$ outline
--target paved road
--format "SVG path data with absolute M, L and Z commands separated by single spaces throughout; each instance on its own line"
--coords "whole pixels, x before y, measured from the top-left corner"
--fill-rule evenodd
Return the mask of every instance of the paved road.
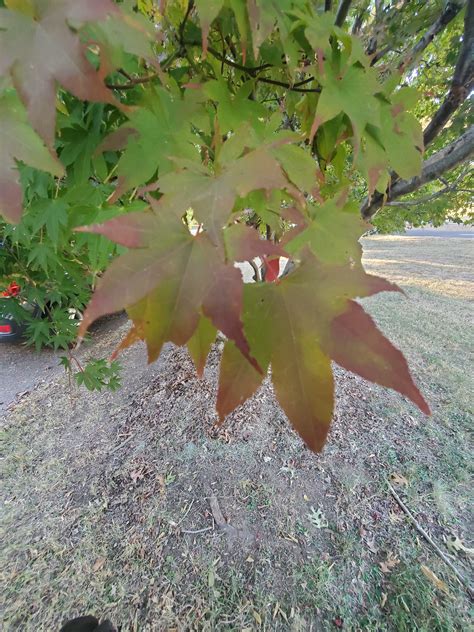
M 63 367 L 59 363 L 59 358 L 64 355 L 64 351 L 55 352 L 51 350 L 45 349 L 38 353 L 32 347 L 26 347 L 22 344 L 0 343 L 0 417 L 7 411 L 8 407 L 18 396 L 31 390 L 42 381 L 48 381 L 59 372 L 64 372 Z M 119 325 L 126 322 L 126 315 L 118 315 L 99 322 L 92 329 L 92 345 L 106 336 Z M 83 351 L 82 347 L 79 353 Z
M 413 237 L 431 237 L 454 238 L 474 238 L 474 227 L 451 225 L 447 225 L 436 228 L 416 228 L 408 229 L 403 235 Z

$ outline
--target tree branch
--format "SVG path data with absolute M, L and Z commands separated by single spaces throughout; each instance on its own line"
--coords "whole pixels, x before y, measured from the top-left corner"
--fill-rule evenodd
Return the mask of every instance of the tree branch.
M 255 67 L 250 67 L 239 64 L 236 62 L 227 58 L 214 48 L 208 46 L 208 52 L 212 54 L 215 58 L 224 63 L 234 68 L 252 76 L 254 76 L 260 72 L 267 69 L 273 68 L 273 65 L 268 63 Z M 185 42 L 185 45 L 201 46 L 201 42 Z
M 446 186 L 430 195 L 425 196 L 414 199 L 387 202 L 384 206 L 393 207 L 404 207 L 417 206 L 421 204 L 425 204 L 446 194 L 447 193 L 452 193 L 465 191 L 474 194 L 474 190 L 462 189 L 458 188 L 455 184 Z
M 296 83 L 292 85 L 288 83 L 270 79 L 265 77 L 256 77 L 256 80 L 260 82 L 279 86 L 287 89 L 290 91 L 305 93 L 320 93 L 322 88 L 301 88 L 301 86 L 310 82 L 314 80 L 314 77 L 310 77 L 306 79 Z
M 352 33 L 353 35 L 357 35 L 359 34 L 363 24 L 364 20 L 369 4 L 367 1 L 362 7 L 355 19 L 352 29 Z
M 450 89 L 447 97 L 435 114 L 424 132 L 424 143 L 426 147 L 441 131 L 449 120 L 452 115 L 460 106 L 468 96 L 474 87 L 474 2 L 470 1 L 467 6 L 464 24 L 463 40 Z
M 352 0 L 341 0 L 336 15 L 335 22 L 336 26 L 342 26 L 347 16 Z
M 325 5 L 324 9 L 326 13 L 327 12 L 331 11 L 332 7 L 332 0 L 325 0 Z
M 190 15 L 190 14 L 194 7 L 194 0 L 189 0 L 186 12 L 184 17 L 183 20 L 179 26 L 179 41 L 181 45 L 181 47 L 184 47 L 184 33 L 186 25 L 186 23 Z
M 402 196 L 410 193 L 416 190 L 425 184 L 439 178 L 443 174 L 469 159 L 474 153 L 474 126 L 471 126 L 464 134 L 444 148 L 431 156 L 424 162 L 421 175 L 407 180 L 399 180 L 394 183 L 387 193 L 386 197 L 386 201 L 390 202 Z M 370 200 L 366 198 L 363 203 L 361 209 L 362 216 L 366 219 L 370 219 L 384 203 L 384 196 L 378 194 Z
M 273 68 L 272 64 L 266 64 L 256 67 L 248 67 L 237 63 L 223 55 L 218 51 L 211 47 L 208 47 L 208 52 L 221 62 L 231 67 L 246 73 L 251 77 L 262 83 L 279 86 L 291 91 L 306 93 L 318 93 L 322 90 L 319 88 L 302 88 L 302 86 L 316 79 L 312 76 L 294 84 L 259 76 L 258 73 L 268 69 Z M 185 42 L 185 45 L 194 46 L 200 46 L 201 42 Z
M 456 16 L 461 10 L 466 3 L 466 0 L 456 0 L 448 2 L 447 3 L 444 10 L 438 18 L 428 29 L 416 44 L 408 56 L 398 64 L 398 69 L 404 72 L 413 65 L 417 58 L 427 47 L 433 40 Z M 472 4 L 472 0 L 469 0 L 469 4 Z

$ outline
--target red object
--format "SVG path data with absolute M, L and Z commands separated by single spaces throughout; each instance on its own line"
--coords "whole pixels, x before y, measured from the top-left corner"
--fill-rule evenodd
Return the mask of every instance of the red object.
M 8 325 L 0 325 L 0 334 L 10 334 L 12 333 L 12 329 L 10 325 L 6 324 Z
M 270 282 L 277 281 L 279 274 L 280 258 L 275 258 L 270 260 L 265 256 L 261 258 L 263 258 L 265 265 L 266 269 L 265 274 L 265 281 Z
M 15 282 L 11 282 L 5 291 L 3 291 L 1 295 L 4 297 L 14 297 L 18 295 L 20 291 L 20 286 Z

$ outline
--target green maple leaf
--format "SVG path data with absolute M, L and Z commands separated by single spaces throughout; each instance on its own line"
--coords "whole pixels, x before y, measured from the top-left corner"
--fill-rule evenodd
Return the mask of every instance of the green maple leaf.
M 268 110 L 261 104 L 248 98 L 254 87 L 253 81 L 244 82 L 235 95 L 231 93 L 226 82 L 221 79 L 206 82 L 202 88 L 204 94 L 212 100 L 217 102 L 217 116 L 221 134 L 232 130 L 234 131 L 243 124 L 247 124 L 248 130 L 244 138 L 251 139 L 251 135 L 256 132 L 252 128 L 264 127 L 261 120 L 266 119 L 268 115 Z
M 216 338 L 217 330 L 216 328 L 208 318 L 201 316 L 198 324 L 192 336 L 187 343 L 188 350 L 195 364 L 197 373 L 199 377 L 202 377 L 207 357 L 209 353 L 210 349 Z
M 421 174 L 423 145 L 423 136 L 421 124 L 406 108 L 416 100 L 416 92 L 408 88 L 402 88 L 392 96 L 392 105 L 384 104 L 381 113 L 381 140 L 386 151 L 390 167 L 402 178 L 407 179 Z
M 271 363 L 271 376 L 277 398 L 295 429 L 312 450 L 320 450 L 324 444 L 333 413 L 334 395 L 331 359 L 366 378 L 397 390 L 409 397 L 425 412 L 430 412 L 427 405 L 413 382 L 402 354 L 387 340 L 364 311 L 352 298 L 368 296 L 381 291 L 398 291 L 397 287 L 381 278 L 366 274 L 361 267 L 354 267 L 349 264 L 337 265 L 321 262 L 307 249 L 302 255 L 301 264 L 296 271 L 275 283 L 245 286 L 243 318 L 245 334 L 253 354 L 264 372 Z M 221 420 L 257 389 L 263 379 L 236 350 L 226 349 L 222 358 L 217 406 Z M 239 383 L 234 382 L 238 375 Z
M 247 0 L 248 11 L 255 59 L 257 59 L 263 42 L 268 39 L 277 24 L 279 34 L 286 60 L 290 66 L 290 70 L 296 65 L 298 58 L 298 48 L 297 44 L 292 36 L 292 25 L 293 21 L 288 15 L 297 3 L 293 0 Z
M 53 146 L 55 125 L 55 104 L 57 84 L 61 85 L 80 99 L 116 103 L 112 93 L 105 86 L 101 75 L 86 58 L 85 49 L 75 29 L 86 22 L 103 19 L 118 12 L 117 6 L 110 0 L 91 0 L 79 2 L 75 0 L 32 0 L 28 5 L 26 13 L 0 8 L 0 29 L 2 33 L 0 48 L 0 75 L 10 74 L 14 85 L 27 109 L 29 118 L 34 128 L 49 146 Z
M 359 240 L 362 235 L 371 229 L 371 225 L 361 218 L 358 205 L 354 202 L 344 202 L 344 192 L 318 206 L 313 204 L 310 208 L 311 220 L 306 227 L 285 245 L 285 250 L 290 254 L 295 255 L 308 245 L 321 262 L 334 264 L 349 263 L 353 265 L 361 265 L 362 250 Z
M 376 189 L 382 193 L 386 191 L 389 181 L 389 170 L 391 169 L 404 179 L 408 179 L 421 173 L 423 145 L 423 137 L 421 125 L 415 117 L 407 111 L 407 107 L 416 101 L 416 93 L 409 88 L 402 88 L 391 97 L 391 103 L 381 102 L 381 109 L 380 128 L 371 124 L 367 124 L 364 147 L 357 161 L 360 168 L 367 178 L 368 182 L 369 196 Z
M 168 204 L 176 215 L 181 216 L 188 208 L 193 207 L 195 217 L 209 234 L 215 244 L 221 240 L 222 229 L 228 222 L 237 198 L 246 196 L 252 191 L 262 189 L 268 191 L 285 188 L 298 198 L 294 188 L 288 181 L 279 164 L 266 147 L 248 153 L 217 173 L 198 165 L 173 173 L 169 173 L 159 180 L 160 189 L 165 195 Z
M 61 164 L 33 130 L 28 123 L 25 110 L 18 98 L 13 92 L 7 92 L 0 96 L 0 213 L 9 221 L 18 222 L 21 216 L 23 196 L 19 178 L 19 174 L 15 160 L 22 161 L 31 166 L 48 172 L 59 177 L 63 175 L 64 170 Z
M 190 161 L 197 161 L 201 158 L 196 147 L 198 139 L 191 129 L 191 119 L 196 124 L 201 120 L 204 112 L 200 104 L 195 101 L 191 92 L 187 91 L 187 100 L 173 95 L 164 89 L 158 87 L 146 100 L 144 106 L 129 114 L 129 121 L 106 138 L 97 151 L 115 150 L 125 148 L 119 161 L 117 171 L 119 182 L 112 201 L 118 198 L 127 190 L 145 183 L 154 177 L 157 171 L 160 177 L 174 169 L 173 158 L 186 159 Z
M 200 20 L 202 32 L 202 41 L 203 55 L 205 56 L 207 52 L 208 38 L 211 24 L 218 15 L 224 5 L 224 0 L 196 0 L 196 7 Z
M 350 66 L 342 71 L 336 68 L 332 64 L 324 62 L 324 72 L 319 79 L 323 87 L 318 102 L 310 136 L 313 137 L 320 125 L 344 112 L 351 120 L 356 147 L 358 144 L 367 124 L 380 125 L 380 101 L 374 96 L 380 89 L 375 70 L 363 68 L 359 65 Z
M 126 63 L 126 52 L 145 60 L 153 66 L 158 67 L 159 65 L 153 53 L 153 45 L 157 39 L 157 34 L 155 26 L 149 20 L 133 11 L 130 5 L 127 7 L 122 4 L 119 11 L 105 19 L 87 24 L 85 31 L 93 41 L 101 42 L 101 55 L 105 53 L 108 63 L 117 69 Z

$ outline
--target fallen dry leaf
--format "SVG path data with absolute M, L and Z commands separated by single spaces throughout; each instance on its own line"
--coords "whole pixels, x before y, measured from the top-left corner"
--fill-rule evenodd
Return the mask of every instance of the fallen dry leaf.
M 450 536 L 446 541 L 447 546 L 451 553 L 457 554 L 462 553 L 470 557 L 474 556 L 474 549 L 466 547 L 463 541 L 457 536 Z
M 379 564 L 382 571 L 384 573 L 388 574 L 392 572 L 393 568 L 397 566 L 400 562 L 400 561 L 393 553 L 389 552 L 387 556 L 387 559 Z
M 103 557 L 99 557 L 95 562 L 92 568 L 93 572 L 97 572 L 98 571 L 104 566 L 106 559 Z
M 383 608 L 385 605 L 387 601 L 387 597 L 388 597 L 387 593 L 382 593 L 380 604 L 380 608 Z
M 393 484 L 397 485 L 401 485 L 408 486 L 409 482 L 408 481 L 404 476 L 398 473 L 392 473 L 390 476 L 390 480 Z
M 450 596 L 450 592 L 446 584 L 441 580 L 437 576 L 434 572 L 425 565 L 421 565 L 421 569 L 424 575 L 440 590 L 446 594 Z
M 389 514 L 389 518 L 390 522 L 395 523 L 397 523 L 403 521 L 404 517 L 402 516 L 404 515 L 399 512 L 390 511 Z
M 253 611 L 252 613 L 254 618 L 258 625 L 261 625 L 262 623 L 262 619 L 260 615 L 257 611 Z

